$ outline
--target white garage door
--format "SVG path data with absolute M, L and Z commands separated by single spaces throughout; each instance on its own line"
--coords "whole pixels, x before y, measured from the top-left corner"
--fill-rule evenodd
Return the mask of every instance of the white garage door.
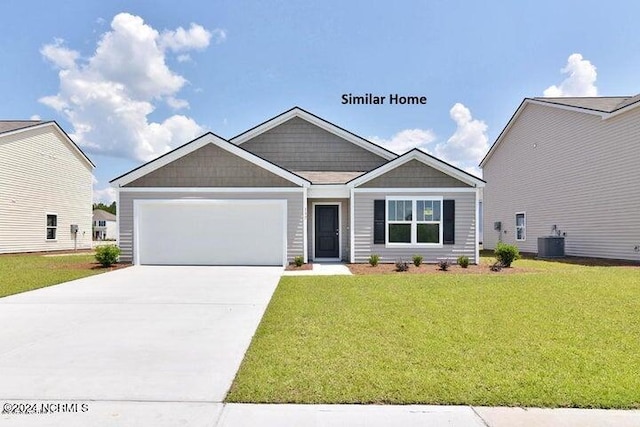
M 137 264 L 170 265 L 286 265 L 286 201 L 282 200 L 139 200 L 134 203 L 134 223 Z

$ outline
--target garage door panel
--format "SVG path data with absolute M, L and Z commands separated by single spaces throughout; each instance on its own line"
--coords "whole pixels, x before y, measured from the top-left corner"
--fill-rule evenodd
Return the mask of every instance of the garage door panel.
M 286 247 L 286 201 L 278 200 L 247 201 L 243 200 L 210 200 L 206 201 L 146 201 L 136 206 L 137 230 L 136 235 L 139 260 L 140 264 L 197 265 L 283 265 Z

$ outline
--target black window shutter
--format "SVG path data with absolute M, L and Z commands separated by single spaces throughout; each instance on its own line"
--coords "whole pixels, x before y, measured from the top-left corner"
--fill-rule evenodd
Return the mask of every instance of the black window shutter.
M 443 244 L 455 244 L 455 200 L 443 200 Z
M 374 200 L 374 244 L 385 244 L 385 200 Z

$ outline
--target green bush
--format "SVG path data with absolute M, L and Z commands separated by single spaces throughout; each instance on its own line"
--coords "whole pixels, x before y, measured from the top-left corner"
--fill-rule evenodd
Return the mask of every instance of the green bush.
M 376 254 L 372 254 L 369 258 L 369 264 L 374 267 L 378 265 L 380 258 L 380 256 Z
M 515 245 L 511 245 L 499 242 L 494 250 L 494 254 L 498 262 L 504 267 L 511 267 L 512 262 L 520 258 L 519 248 Z
M 298 256 L 294 257 L 294 265 L 297 267 L 301 267 L 304 263 L 304 257 L 302 256 Z
M 96 247 L 95 259 L 104 267 L 108 267 L 116 263 L 121 252 L 120 248 L 115 245 L 104 245 Z
M 408 270 L 409 268 L 409 264 L 401 259 L 397 261 L 396 261 L 395 265 L 396 267 L 396 271 L 399 272 L 404 272 Z
M 450 262 L 447 260 L 442 260 L 438 262 L 439 270 L 444 271 L 448 271 L 448 270 L 450 266 Z
M 423 256 L 419 255 L 414 255 L 412 259 L 413 259 L 413 264 L 417 267 L 418 267 L 422 264 L 423 258 Z
M 457 264 L 462 268 L 467 268 L 469 264 L 469 259 L 467 256 L 463 255 L 457 258 Z

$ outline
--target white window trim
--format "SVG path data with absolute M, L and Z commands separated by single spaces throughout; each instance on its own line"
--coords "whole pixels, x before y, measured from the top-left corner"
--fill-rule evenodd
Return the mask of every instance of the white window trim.
M 51 212 L 45 212 L 45 241 L 48 242 L 55 242 L 57 241 L 58 231 L 58 219 L 59 215 L 57 213 Z M 54 215 L 56 218 L 56 226 L 49 226 L 47 220 L 49 215 Z M 57 236 L 53 239 L 48 239 L 47 237 L 47 233 L 49 228 L 55 228 L 55 236 Z
M 414 196 L 386 196 L 385 201 L 385 248 L 397 248 L 401 247 L 410 248 L 443 248 L 443 196 Z M 439 243 L 417 243 L 417 216 L 416 205 L 418 200 L 425 201 L 440 201 L 440 221 L 420 221 L 420 223 L 435 223 L 440 224 L 439 231 Z M 399 200 L 412 201 L 412 221 L 393 221 L 393 223 L 404 223 L 411 224 L 411 243 L 397 243 L 389 242 L 389 201 L 397 201 Z
M 526 222 L 527 224 L 526 217 L 526 212 L 522 211 L 523 212 L 516 212 L 515 215 L 515 240 L 518 241 L 526 241 Z M 517 216 L 519 215 L 523 215 L 524 224 L 523 224 L 522 228 L 524 237 L 521 239 L 518 238 L 518 233 Z

